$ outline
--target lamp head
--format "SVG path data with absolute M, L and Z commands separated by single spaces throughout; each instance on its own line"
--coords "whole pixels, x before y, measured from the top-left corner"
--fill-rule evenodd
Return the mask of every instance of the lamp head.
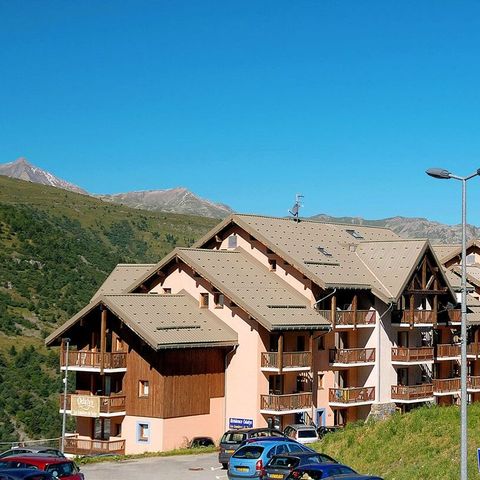
M 447 170 L 439 168 L 431 168 L 427 170 L 426 171 L 426 172 L 429 176 L 440 179 L 450 179 L 451 177 L 451 173 Z M 479 168 L 477 172 L 479 172 L 480 170 Z

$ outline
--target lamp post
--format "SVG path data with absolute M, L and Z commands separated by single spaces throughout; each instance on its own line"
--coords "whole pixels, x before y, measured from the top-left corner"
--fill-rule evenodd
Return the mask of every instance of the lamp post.
M 461 439 L 461 464 L 460 466 L 461 480 L 467 480 L 467 382 L 467 324 L 466 301 L 466 182 L 473 177 L 480 175 L 480 168 L 470 175 L 465 177 L 458 176 L 451 173 L 447 170 L 438 168 L 433 168 L 425 171 L 430 176 L 440 179 L 454 179 L 462 181 L 462 228 L 461 279 Z

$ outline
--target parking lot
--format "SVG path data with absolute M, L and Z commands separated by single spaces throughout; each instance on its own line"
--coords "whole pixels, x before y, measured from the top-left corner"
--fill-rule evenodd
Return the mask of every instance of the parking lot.
M 190 455 L 166 457 L 160 457 L 130 460 L 115 462 L 104 462 L 93 464 L 88 464 L 81 467 L 81 470 L 85 475 L 86 480 L 100 480 L 113 479 L 117 480 L 146 479 L 171 479 L 194 480 L 227 480 L 227 475 L 218 462 L 218 453 L 209 453 L 200 455 Z

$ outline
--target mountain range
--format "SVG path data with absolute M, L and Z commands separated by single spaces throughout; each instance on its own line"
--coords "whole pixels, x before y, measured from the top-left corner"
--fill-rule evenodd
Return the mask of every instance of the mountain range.
M 224 218 L 234 211 L 226 205 L 216 203 L 200 197 L 185 188 L 180 187 L 171 189 L 144 191 L 137 191 L 110 195 L 105 194 L 93 195 L 80 187 L 57 177 L 51 173 L 33 165 L 23 157 L 9 163 L 0 164 L 0 175 L 46 185 L 96 197 L 102 200 L 125 205 L 135 208 L 153 211 L 159 211 L 203 216 L 213 218 Z
M 106 202 L 121 204 L 134 208 L 144 210 L 186 214 L 214 218 L 224 218 L 234 211 L 227 205 L 213 202 L 202 198 L 185 188 L 181 187 L 161 190 L 137 191 L 123 193 L 92 195 L 80 187 L 57 177 L 53 174 L 31 164 L 24 158 L 20 158 L 15 161 L 0 165 L 0 175 L 11 177 L 32 182 L 64 189 L 98 198 Z M 461 243 L 461 225 L 450 226 L 422 218 L 415 218 L 398 216 L 379 220 L 368 220 L 361 217 L 335 217 L 324 214 L 318 214 L 309 218 L 315 220 L 353 225 L 370 225 L 390 228 L 404 238 L 428 238 L 435 243 Z M 468 224 L 467 229 L 467 238 L 480 238 L 480 228 Z

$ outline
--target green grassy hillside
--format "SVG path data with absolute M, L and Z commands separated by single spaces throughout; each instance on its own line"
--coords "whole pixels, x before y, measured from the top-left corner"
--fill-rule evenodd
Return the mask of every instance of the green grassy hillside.
M 398 414 L 385 421 L 354 425 L 333 434 L 329 434 L 316 445 L 316 449 L 326 453 L 351 466 L 361 473 L 377 474 L 388 480 L 455 480 L 459 478 L 460 428 L 459 407 L 443 407 L 419 408 L 407 414 Z M 471 404 L 468 411 L 469 479 L 479 478 L 475 449 L 480 448 L 480 403 Z
M 176 246 L 188 246 L 214 226 L 218 220 L 192 216 L 143 211 L 106 203 L 94 198 L 66 191 L 0 176 L 0 441 L 21 437 L 56 436 L 59 431 L 59 420 L 56 394 L 59 390 L 57 361 L 43 348 L 43 338 L 84 306 L 117 263 L 149 263 L 158 261 Z M 43 367 L 32 371 L 29 366 L 38 364 Z M 27 410 L 34 413 L 32 418 L 27 415 Z

